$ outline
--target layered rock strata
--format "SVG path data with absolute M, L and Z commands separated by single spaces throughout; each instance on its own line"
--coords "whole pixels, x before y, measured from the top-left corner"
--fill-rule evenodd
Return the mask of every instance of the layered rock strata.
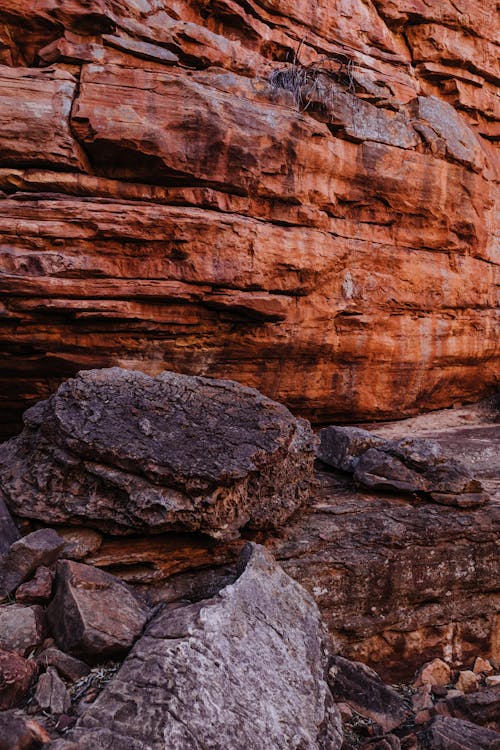
M 386 418 L 475 398 L 494 384 L 498 371 L 495 233 L 499 73 L 493 2 L 439 3 L 346 0 L 288 3 L 179 0 L 175 3 L 98 0 L 65 2 L 6 0 L 0 10 L 0 349 L 0 392 L 4 434 L 15 433 L 21 410 L 81 368 L 119 364 L 155 374 L 165 369 L 235 378 L 317 420 Z

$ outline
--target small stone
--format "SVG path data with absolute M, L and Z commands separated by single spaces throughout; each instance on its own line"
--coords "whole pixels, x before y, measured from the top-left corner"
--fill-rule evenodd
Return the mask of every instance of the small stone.
M 492 665 L 490 661 L 481 657 L 476 657 L 472 671 L 476 674 L 482 674 L 487 675 L 491 674 L 494 670 Z
M 434 704 L 432 699 L 431 692 L 431 685 L 427 683 L 420 687 L 417 693 L 412 696 L 412 706 L 414 711 L 417 712 L 432 708 Z
M 458 678 L 456 682 L 456 688 L 464 693 L 470 693 L 476 691 L 479 687 L 479 681 L 477 675 L 473 672 L 469 670 L 465 670 L 460 672 Z
M 64 553 L 65 558 L 79 561 L 96 552 L 100 548 L 103 539 L 102 534 L 92 529 L 88 529 L 83 527 L 62 527 L 57 530 L 60 535 L 66 542 Z
M 426 684 L 442 686 L 449 684 L 451 677 L 451 672 L 450 668 L 443 660 L 436 658 L 422 667 L 413 683 L 416 688 Z
M 432 694 L 437 698 L 443 698 L 447 696 L 448 691 L 446 687 L 444 686 L 437 685 L 433 685 L 431 689 L 432 689 Z
M 0 712 L 14 707 L 20 704 L 26 696 L 38 672 L 38 665 L 32 660 L 28 660 L 15 653 L 1 650 L 0 653 Z
M 352 710 L 348 704 L 344 702 L 339 702 L 341 703 L 337 703 L 337 707 L 339 710 L 341 717 L 344 722 L 351 720 L 354 714 Z
M 53 667 L 49 667 L 46 673 L 42 674 L 38 681 L 34 697 L 35 704 L 39 706 L 42 710 L 54 715 L 59 715 L 68 712 L 71 706 L 71 699 L 67 689 L 57 672 Z
M 65 545 L 64 541 L 53 529 L 45 528 L 31 533 L 14 542 L 6 554 L 2 557 L 0 571 L 0 599 L 11 593 L 33 573 L 38 567 L 51 565 L 59 556 Z
M 41 565 L 36 571 L 33 578 L 20 586 L 16 592 L 16 602 L 27 604 L 36 603 L 44 603 L 51 599 L 54 575 L 50 569 Z
M 59 674 L 70 682 L 74 682 L 89 674 L 90 670 L 89 666 L 80 660 L 68 655 L 56 648 L 50 647 L 39 654 L 35 659 L 42 669 L 50 667 L 55 667 Z
M 452 688 L 448 689 L 446 694 L 446 698 L 452 698 L 463 695 L 462 691 L 455 688 Z
M 430 709 L 423 709 L 425 710 L 418 711 L 415 716 L 415 723 L 419 725 L 424 724 L 429 721 L 432 717 L 433 713 Z
M 62 733 L 66 732 L 67 730 L 74 726 L 77 716 L 70 716 L 67 714 L 61 714 L 58 718 L 56 725 L 57 730 Z
M 491 675 L 493 676 L 488 676 L 485 678 L 485 682 L 488 687 L 495 687 L 500 685 L 500 675 Z
M 47 611 L 50 624 L 58 646 L 64 651 L 77 656 L 110 656 L 126 652 L 141 633 L 148 618 L 149 609 L 130 592 L 126 585 L 113 576 L 90 566 L 67 560 L 58 562 L 56 578 L 56 593 Z
M 0 605 L 0 649 L 17 652 L 24 656 L 43 642 L 45 635 L 45 618 L 43 608 L 37 605 L 27 606 L 13 604 L 11 605 Z
M 51 738 L 43 727 L 35 721 L 22 718 L 12 711 L 8 711 L 0 714 L 0 750 L 38 750 L 41 746 L 50 742 Z

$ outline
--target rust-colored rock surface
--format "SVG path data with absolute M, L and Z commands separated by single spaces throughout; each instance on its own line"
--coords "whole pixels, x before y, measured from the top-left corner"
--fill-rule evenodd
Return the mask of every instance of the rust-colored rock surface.
M 5 0 L 0 10 L 0 395 L 4 435 L 17 431 L 21 411 L 79 369 L 112 365 L 137 368 L 154 375 L 164 369 L 238 379 L 317 421 L 387 418 L 475 398 L 493 386 L 498 370 L 494 212 L 498 173 L 498 31 L 493 0 L 438 3 L 346 0 L 248 2 L 81 0 Z

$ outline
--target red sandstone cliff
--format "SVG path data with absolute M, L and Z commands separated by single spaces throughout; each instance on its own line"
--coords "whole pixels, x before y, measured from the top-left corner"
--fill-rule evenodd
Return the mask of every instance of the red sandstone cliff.
M 165 368 L 239 379 L 316 420 L 385 418 L 474 398 L 493 386 L 498 366 L 494 204 L 498 175 L 498 24 L 493 0 L 400 0 L 296 0 L 3 0 L 0 4 L 0 397 L 6 432 L 29 401 L 47 395 L 61 379 L 81 368 L 117 364 L 155 373 Z M 288 70 L 298 52 L 298 78 L 306 65 L 329 69 L 325 76 L 310 71 L 299 108 L 292 93 L 268 82 L 273 71 Z

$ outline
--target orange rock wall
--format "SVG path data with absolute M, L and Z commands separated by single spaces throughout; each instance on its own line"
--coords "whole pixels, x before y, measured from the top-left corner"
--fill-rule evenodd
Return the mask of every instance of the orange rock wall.
M 498 18 L 493 0 L 314 0 L 3 0 L 0 7 L 0 396 L 4 434 L 15 430 L 21 409 L 54 390 L 60 380 L 82 368 L 115 364 L 155 373 L 165 368 L 235 379 L 254 386 L 316 421 L 390 418 L 477 398 L 495 385 L 499 359 L 497 303 L 498 251 L 495 257 L 495 199 L 498 190 L 499 84 Z M 337 71 L 298 108 L 292 94 L 268 82 L 273 71 L 289 69 L 294 60 L 302 65 L 323 64 Z

